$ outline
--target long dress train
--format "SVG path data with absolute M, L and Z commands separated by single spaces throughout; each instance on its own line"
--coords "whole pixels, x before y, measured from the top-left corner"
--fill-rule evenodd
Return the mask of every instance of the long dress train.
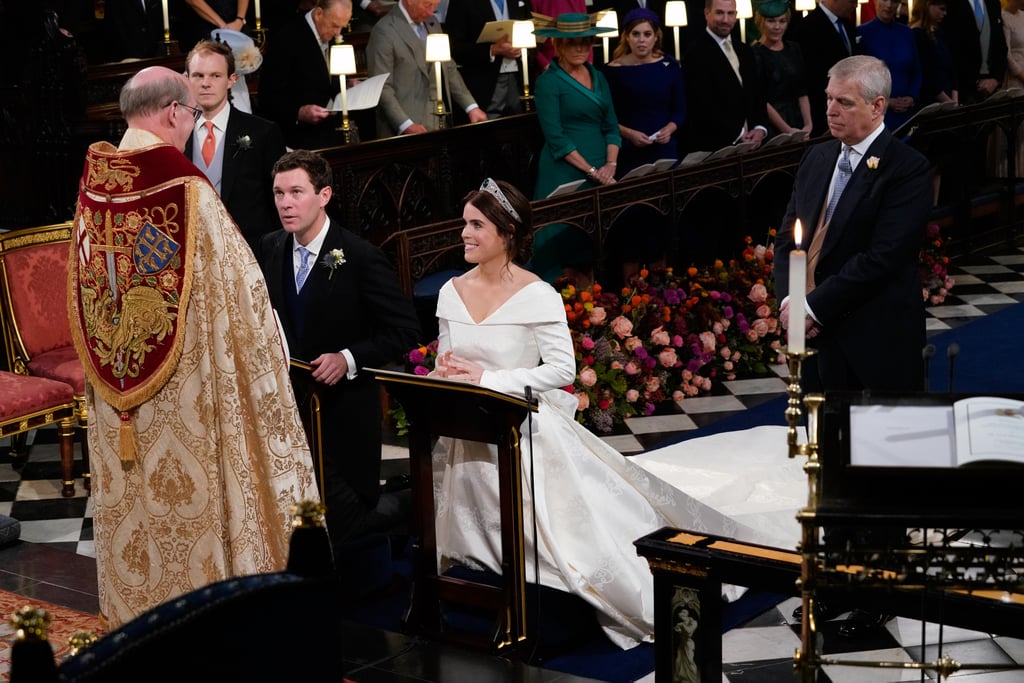
M 577 399 L 562 388 L 572 383 L 575 372 L 574 356 L 560 295 L 544 282 L 528 284 L 483 321 L 474 321 L 450 281 L 438 294 L 439 353 L 450 350 L 485 367 L 480 385 L 522 397 L 528 384 L 539 399 L 539 412 L 532 416 L 532 433 L 523 425 L 523 476 L 528 483 L 532 469 L 536 491 L 536 506 L 525 485 L 524 516 L 527 526 L 527 577 L 533 581 L 532 515 L 536 513 L 541 585 L 574 593 L 594 606 L 607 636 L 623 649 L 653 638 L 653 582 L 646 561 L 638 556 L 631 542 L 665 525 L 694 530 L 793 549 L 800 531 L 794 516 L 807 492 L 799 462 L 785 458 L 785 428 L 763 428 L 691 441 L 632 458 L 625 458 L 573 419 Z M 500 530 L 495 451 L 484 443 L 441 438 L 434 452 L 437 540 L 442 570 L 451 562 L 500 572 Z

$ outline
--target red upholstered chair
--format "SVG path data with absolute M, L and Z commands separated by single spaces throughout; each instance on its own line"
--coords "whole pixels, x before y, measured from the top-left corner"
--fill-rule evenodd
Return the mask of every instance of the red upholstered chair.
M 45 378 L 70 385 L 74 393 L 76 423 L 81 437 L 85 488 L 90 488 L 86 431 L 87 425 L 84 371 L 73 346 L 67 307 L 67 284 L 68 262 L 72 230 L 70 223 L 0 233 L 0 322 L 9 370 L 17 374 Z M 62 469 L 63 483 L 62 494 L 66 497 L 74 496 L 75 482 L 71 461 Z
M 77 416 L 73 388 L 65 383 L 33 376 L 21 375 L 6 371 L 0 371 L 0 438 L 21 435 L 30 430 L 57 424 L 60 441 L 61 469 L 65 482 L 70 478 L 73 466 L 74 426 Z

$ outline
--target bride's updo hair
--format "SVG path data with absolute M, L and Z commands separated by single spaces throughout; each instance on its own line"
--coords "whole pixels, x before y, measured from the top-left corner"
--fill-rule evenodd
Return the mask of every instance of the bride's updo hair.
M 508 182 L 486 178 L 478 190 L 469 192 L 463 200 L 464 204 L 471 204 L 496 226 L 498 234 L 505 239 L 507 262 L 515 261 L 522 263 L 529 259 L 533 237 L 532 212 L 530 202 L 521 192 Z

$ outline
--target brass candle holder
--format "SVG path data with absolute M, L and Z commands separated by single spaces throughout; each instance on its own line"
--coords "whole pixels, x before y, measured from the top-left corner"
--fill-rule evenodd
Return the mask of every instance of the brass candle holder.
M 162 41 L 164 56 L 180 55 L 180 51 L 177 40 L 171 38 L 169 29 L 165 27 L 163 41 Z

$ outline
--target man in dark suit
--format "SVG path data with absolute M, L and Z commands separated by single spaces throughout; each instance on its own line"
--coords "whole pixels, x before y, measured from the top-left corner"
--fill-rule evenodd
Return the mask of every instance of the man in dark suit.
M 791 36 L 787 34 L 786 38 L 798 43 L 804 56 L 805 75 L 813 125 L 811 136 L 816 137 L 826 134 L 829 128 L 827 123 L 825 89 L 828 83 L 828 71 L 838 61 L 854 54 L 856 32 L 851 17 L 857 0 L 821 0 L 817 7 L 798 22 L 794 22 Z
M 379 0 L 358 0 L 353 7 L 353 13 L 349 28 L 353 32 L 369 32 L 380 18 L 384 16 L 389 12 L 393 5 Z
M 250 246 L 255 252 L 263 235 L 280 227 L 274 205 L 271 181 L 273 165 L 286 151 L 281 131 L 273 122 L 236 110 L 229 102 L 229 93 L 236 79 L 233 53 L 226 44 L 204 39 L 188 54 L 186 66 L 190 89 L 203 113 L 186 145 L 185 153 L 210 180 Z
M 264 236 L 259 256 L 273 306 L 278 311 L 292 357 L 310 363 L 312 380 L 320 384 L 324 469 L 328 529 L 335 547 L 373 531 L 384 531 L 395 522 L 379 511 L 382 421 L 379 384 L 361 368 L 379 366 L 397 360 L 416 344 L 420 329 L 411 299 L 401 291 L 394 270 L 382 251 L 330 219 L 325 210 L 332 197 L 331 167 L 321 156 L 303 149 L 286 153 L 274 166 L 274 195 L 283 230 Z
M 522 112 L 520 97 L 523 91 L 519 49 L 512 47 L 510 33 L 505 35 L 502 40 L 492 43 L 478 43 L 477 38 L 488 21 L 523 20 L 530 18 L 530 8 L 526 0 L 500 0 L 495 4 L 488 0 L 451 0 L 445 26 L 451 41 L 452 56 L 459 68 L 462 78 L 475 100 L 485 111 L 489 118 Z
M 1005 39 L 1000 2 L 996 0 L 948 0 L 947 14 L 941 25 L 952 53 L 957 76 L 958 97 L 961 104 L 970 104 L 984 100 L 1003 84 L 1007 64 L 1008 51 Z
M 105 4 L 105 14 L 103 20 L 106 55 L 109 61 L 118 61 L 128 58 L 150 58 L 159 56 L 163 47 L 163 30 L 162 9 L 160 0 L 107 0 Z
M 369 75 L 390 73 L 382 91 L 376 114 L 377 136 L 381 138 L 404 134 L 421 133 L 439 128 L 438 118 L 434 113 L 437 100 L 434 65 L 426 63 L 425 44 L 427 33 L 442 33 L 441 25 L 433 15 L 439 0 L 399 0 L 398 4 L 373 27 L 366 50 Z M 449 61 L 442 64 L 443 78 L 453 101 L 452 107 L 457 106 L 466 112 L 470 122 L 484 121 L 487 117 L 466 86 L 454 61 Z
M 767 131 L 767 114 L 766 101 L 760 86 L 753 54 L 750 47 L 737 40 L 733 40 L 731 33 L 736 23 L 737 13 L 735 0 L 706 0 L 704 12 L 706 31 L 689 46 L 684 61 L 684 79 L 686 83 L 687 105 L 686 135 L 683 142 L 688 151 L 713 151 L 740 141 L 753 141 L 759 145 Z
M 829 125 L 834 139 L 809 148 L 798 170 L 788 208 L 775 241 L 774 275 L 777 293 L 784 297 L 789 291 L 789 253 L 795 248 L 793 225 L 798 217 L 803 228 L 802 245 L 806 249 L 808 284 L 806 322 L 808 341 L 819 351 L 804 368 L 808 390 L 919 391 L 923 385 L 921 351 L 925 342 L 924 311 L 918 272 L 918 257 L 931 204 L 929 163 L 924 156 L 894 138 L 882 124 L 892 80 L 883 62 L 867 55 L 844 59 L 833 66 L 827 91 Z M 788 324 L 788 298 L 783 301 L 780 317 L 784 325 Z M 845 175 L 845 186 L 833 201 L 834 187 L 843 185 Z M 842 168 L 843 156 L 848 156 L 849 167 Z
M 288 147 L 313 149 L 342 144 L 343 140 L 327 107 L 330 100 L 340 92 L 340 82 L 329 74 L 327 52 L 331 43 L 350 21 L 352 10 L 351 0 L 317 0 L 316 5 L 308 12 L 297 17 L 269 35 L 260 77 L 258 113 L 280 125 Z
M 920 392 L 923 382 L 921 352 L 925 342 L 924 308 L 918 271 L 919 254 L 931 205 L 929 161 L 918 152 L 894 138 L 883 125 L 892 80 L 886 64 L 871 56 L 855 56 L 839 61 L 830 71 L 827 89 L 829 130 L 836 139 L 810 147 L 800 164 L 785 217 L 775 240 L 774 276 L 776 293 L 784 297 L 790 290 L 790 256 L 795 247 L 794 224 L 798 218 L 804 231 L 800 242 L 806 249 L 806 315 L 804 320 L 789 322 L 790 297 L 783 298 L 779 316 L 784 326 L 803 325 L 810 346 L 818 351 L 803 363 L 803 387 L 806 392 L 869 390 L 875 392 Z M 884 543 L 903 533 L 877 529 L 840 527 L 825 530 L 828 542 Z M 839 635 L 856 638 L 880 627 L 888 617 L 856 608 L 839 627 Z M 847 610 L 832 604 L 833 615 Z

